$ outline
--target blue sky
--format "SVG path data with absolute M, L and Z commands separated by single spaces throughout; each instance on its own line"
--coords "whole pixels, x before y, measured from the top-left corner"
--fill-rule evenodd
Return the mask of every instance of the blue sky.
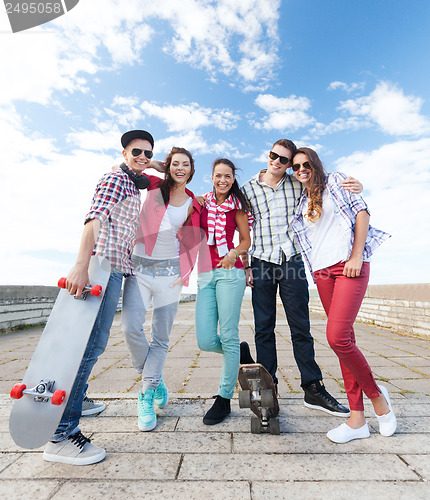
M 1 235 L 0 284 L 53 284 L 72 267 L 79 245 L 82 226 L 97 180 L 121 159 L 120 135 L 131 128 L 148 128 L 155 136 L 155 156 L 162 160 L 172 145 L 185 147 L 194 153 L 197 171 L 190 187 L 197 195 L 210 189 L 211 162 L 218 156 L 230 157 L 240 169 L 239 181 L 244 181 L 265 167 L 270 146 L 282 136 L 316 149 L 329 171 L 338 170 L 357 176 L 365 186 L 364 196 L 370 207 L 372 224 L 393 235 L 375 254 L 371 278 L 373 284 L 429 282 L 428 250 L 430 246 L 430 85 L 429 42 L 430 2 L 415 0 L 346 1 L 342 0 L 225 0 L 221 1 L 171 0 L 83 0 L 69 13 L 42 26 L 13 35 L 5 12 L 0 13 L 0 60 L 1 68 L 0 121 L 2 161 L 0 171 Z

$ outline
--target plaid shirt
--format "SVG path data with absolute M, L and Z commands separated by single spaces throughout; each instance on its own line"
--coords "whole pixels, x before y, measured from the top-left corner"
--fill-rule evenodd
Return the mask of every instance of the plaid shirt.
M 292 175 L 286 174 L 277 185 L 275 189 L 259 180 L 260 174 L 266 172 L 263 170 L 246 182 L 241 188 L 252 208 L 255 219 L 253 230 L 253 243 L 249 254 L 255 258 L 276 264 L 282 264 L 282 252 L 287 260 L 299 253 L 299 248 L 296 242 L 290 225 L 294 216 L 295 208 L 302 192 L 302 185 Z
M 349 259 L 354 241 L 354 233 L 356 217 L 359 212 L 365 210 L 370 214 L 369 210 L 366 203 L 360 195 L 352 193 L 344 189 L 340 186 L 341 182 L 346 179 L 346 175 L 338 172 L 328 174 L 326 178 L 326 188 L 332 199 L 334 206 L 335 217 L 345 229 L 350 229 L 350 235 L 348 255 L 347 259 Z M 304 222 L 303 212 L 307 201 L 307 194 L 304 192 L 299 202 L 296 213 L 291 225 L 301 249 L 302 255 L 307 263 L 312 274 L 311 258 L 310 260 L 312 247 L 307 232 L 307 228 Z M 363 258 L 368 259 L 374 252 L 377 247 L 384 241 L 390 237 L 390 235 L 369 225 L 368 233 L 363 253 Z
M 133 274 L 133 266 L 131 260 L 132 251 L 136 235 L 136 231 L 139 220 L 140 202 L 140 192 L 127 174 L 120 168 L 103 176 L 97 185 L 90 210 L 85 219 L 85 223 L 94 219 L 98 219 L 102 225 L 92 255 L 99 255 L 108 259 L 112 267 L 112 272 L 117 272 Z

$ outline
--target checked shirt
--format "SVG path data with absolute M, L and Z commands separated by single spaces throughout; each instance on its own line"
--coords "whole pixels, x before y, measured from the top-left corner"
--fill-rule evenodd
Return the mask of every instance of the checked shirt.
M 133 274 L 133 265 L 131 261 L 133 246 L 135 241 L 140 209 L 140 192 L 126 173 L 120 168 L 103 176 L 96 187 L 90 210 L 85 219 L 85 223 L 94 219 L 98 219 L 102 225 L 92 255 L 101 255 L 111 262 L 112 272 L 117 272 L 129 274 Z
M 283 260 L 283 254 L 285 254 L 285 259 L 289 260 L 292 256 L 298 254 L 300 250 L 296 242 L 290 225 L 293 219 L 296 207 L 301 195 L 302 190 L 301 183 L 291 175 L 287 174 L 281 179 L 275 189 L 259 180 L 260 174 L 266 172 L 265 169 L 243 184 L 241 188 L 252 208 L 255 219 L 253 229 L 254 230 L 252 247 L 249 253 L 253 258 L 280 265 Z
M 348 257 L 350 256 L 354 241 L 354 231 L 357 214 L 361 211 L 365 210 L 370 214 L 369 210 L 366 203 L 360 195 L 349 192 L 341 187 L 341 183 L 347 176 L 340 172 L 329 173 L 326 179 L 326 188 L 331 197 L 334 204 L 336 218 L 339 222 L 346 230 L 350 229 L 350 235 Z M 298 242 L 300 246 L 302 255 L 307 263 L 310 270 L 312 273 L 311 261 L 310 257 L 312 248 L 308 235 L 308 229 L 304 222 L 303 213 L 307 200 L 307 195 L 303 193 L 297 209 L 297 213 L 292 222 L 292 226 Z M 369 225 L 368 233 L 365 245 L 363 251 L 363 258 L 368 259 L 381 244 L 385 240 L 391 237 L 389 234 L 384 232 Z

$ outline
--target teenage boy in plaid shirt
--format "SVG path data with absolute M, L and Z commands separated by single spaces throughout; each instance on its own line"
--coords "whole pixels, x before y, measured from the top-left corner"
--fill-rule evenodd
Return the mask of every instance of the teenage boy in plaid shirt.
M 253 245 L 249 253 L 252 257 L 250 266 L 246 255 L 243 259 L 246 276 L 247 285 L 252 287 L 252 300 L 254 315 L 257 362 L 262 364 L 272 376 L 277 386 L 278 380 L 276 376 L 277 362 L 276 341 L 274 332 L 276 321 L 276 297 L 278 288 L 290 329 L 294 356 L 301 375 L 301 386 L 305 392 L 304 403 L 307 407 L 324 411 L 332 415 L 349 417 L 350 411 L 327 392 L 323 384 L 321 371 L 315 360 L 314 343 L 310 330 L 308 303 L 309 299 L 308 286 L 303 262 L 290 225 L 297 203 L 300 198 L 302 187 L 295 177 L 286 173 L 296 150 L 295 143 L 286 139 L 281 139 L 274 144 L 269 154 L 267 167 L 245 183 L 241 188 L 254 212 Z M 241 363 L 254 363 L 247 343 L 241 342 Z M 347 178 L 343 187 L 354 192 L 361 192 L 362 188 L 361 184 L 353 178 Z
M 83 436 L 78 427 L 87 380 L 92 369 L 98 358 L 105 350 L 120 295 L 123 275 L 134 274 L 131 258 L 140 212 L 140 189 L 148 187 L 151 181 L 142 173 L 149 165 L 154 144 L 153 136 L 148 132 L 141 130 L 133 130 L 124 134 L 121 139 L 123 150 L 124 162 L 121 167 L 104 175 L 97 185 L 90 210 L 85 219 L 85 224 L 77 260 L 66 281 L 66 286 L 71 295 L 80 295 L 84 287 L 89 284 L 88 269 L 91 255 L 103 256 L 110 261 L 112 269 L 102 303 L 65 410 L 59 425 L 51 440 L 45 447 L 43 458 L 48 461 L 79 465 L 88 465 L 104 460 L 106 450 L 91 443 L 89 439 Z

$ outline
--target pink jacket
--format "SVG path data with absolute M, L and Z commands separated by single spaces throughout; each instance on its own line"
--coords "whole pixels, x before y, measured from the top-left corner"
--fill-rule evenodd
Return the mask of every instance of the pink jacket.
M 155 176 L 147 175 L 150 182 L 148 189 L 147 196 L 143 204 L 140 214 L 140 221 L 137 232 L 137 242 L 143 242 L 145 245 L 145 250 L 148 255 L 152 255 L 162 220 L 167 208 L 162 197 L 159 187 L 163 180 Z M 189 277 L 194 267 L 196 261 L 200 243 L 204 238 L 204 232 L 200 228 L 200 214 L 203 209 L 197 202 L 193 193 L 186 188 L 186 194 L 193 199 L 191 215 L 179 231 L 177 235 L 180 246 L 180 251 L 179 255 L 181 276 L 184 286 L 188 286 L 189 282 Z

